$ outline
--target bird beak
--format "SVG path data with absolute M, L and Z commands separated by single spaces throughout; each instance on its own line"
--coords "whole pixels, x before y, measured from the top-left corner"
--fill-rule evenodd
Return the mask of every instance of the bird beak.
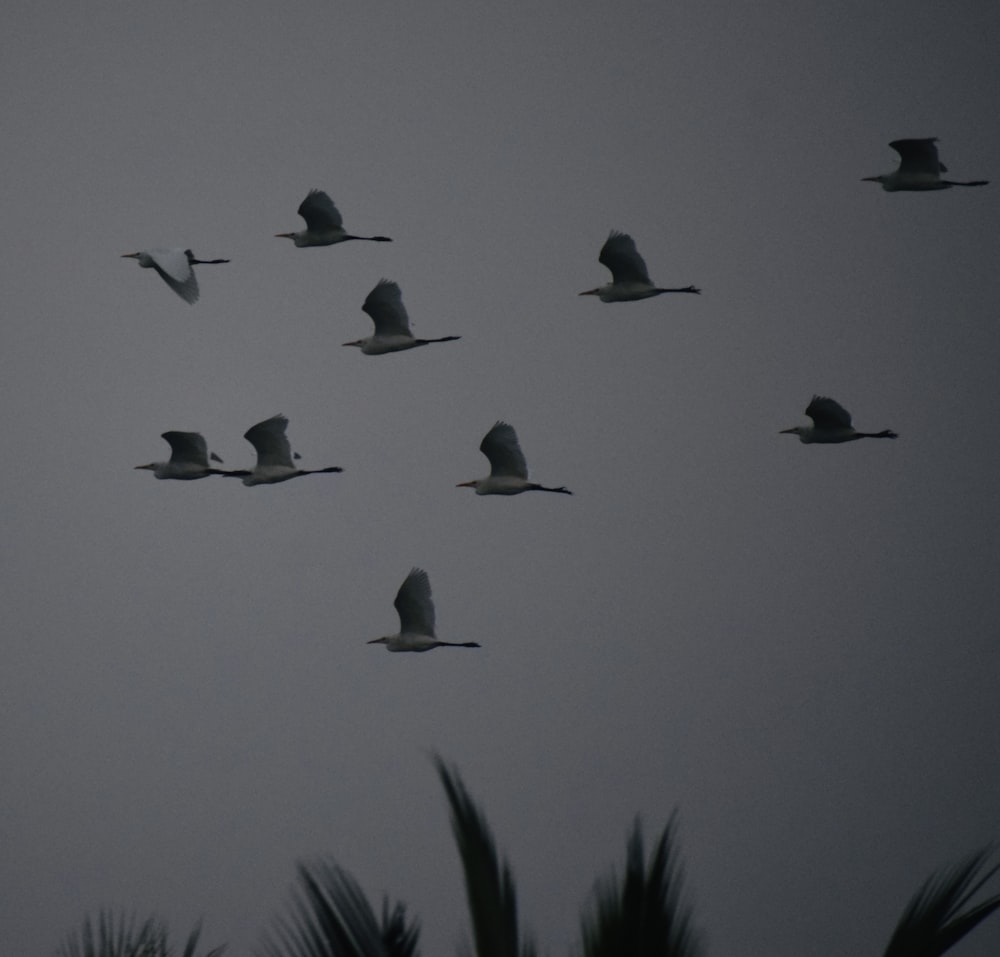
M 361 347 L 363 344 L 363 340 L 358 340 L 350 342 L 344 343 L 343 342 L 342 346 L 352 346 Z
M 370 640 L 365 643 L 371 644 L 374 643 L 383 643 L 385 642 L 385 638 L 377 638 L 379 639 Z
M 122 254 L 121 258 L 138 258 L 140 254 L 139 252 L 133 252 L 135 253 Z
M 155 467 L 153 463 L 149 463 L 151 464 L 139 465 L 134 467 L 135 469 L 146 470 L 151 470 Z
M 455 487 L 475 487 L 475 480 L 469 481 L 462 483 L 458 483 Z
M 880 177 L 875 176 L 871 177 L 864 177 L 859 181 L 864 181 L 881 182 Z
M 795 428 L 789 428 L 791 429 L 780 430 L 779 434 L 797 434 Z
M 275 238 L 293 238 L 293 234 L 289 233 L 286 233 L 282 234 L 275 234 Z
M 598 295 L 599 289 L 596 288 L 594 289 L 579 293 L 580 296 L 589 295 Z

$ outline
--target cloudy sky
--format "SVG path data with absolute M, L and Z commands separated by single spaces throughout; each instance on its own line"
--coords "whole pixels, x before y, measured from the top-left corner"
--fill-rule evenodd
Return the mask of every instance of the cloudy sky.
M 47 955 L 84 915 L 106 906 L 162 915 L 179 933 L 203 916 L 206 940 L 249 954 L 287 899 L 295 861 L 332 854 L 376 900 L 386 891 L 422 917 L 425 954 L 452 953 L 466 921 L 461 876 L 430 751 L 456 763 L 513 863 L 527 923 L 550 953 L 566 953 L 593 880 L 620 859 L 633 815 L 657 830 L 677 807 L 691 893 L 711 954 L 879 954 L 907 898 L 931 871 L 1000 836 L 997 442 L 984 426 L 998 418 L 999 187 L 894 195 L 859 179 L 895 168 L 889 139 L 935 135 L 954 178 L 1000 180 L 996 56 L 1000 6 L 961 1 L 540 3 L 93 3 L 13 4 L 2 36 L 4 381 L 4 663 L 0 671 L 0 953 Z M 252 463 L 244 430 L 280 411 L 306 467 L 343 466 L 344 472 L 251 489 L 233 481 L 162 482 L 132 466 L 165 457 L 164 430 L 199 430 L 232 469 Z M 632 233 L 658 283 L 701 286 L 703 294 L 610 305 L 576 295 L 607 280 L 596 254 L 610 228 Z M 392 597 L 412 565 L 429 571 L 441 637 L 483 646 L 395 656 L 364 642 L 397 629 Z M 417 336 L 461 335 L 461 341 L 371 359 L 340 345 L 370 331 L 360 303 L 381 276 L 399 282 Z M 498 418 L 516 426 L 535 479 L 576 494 L 481 498 L 455 484 L 486 474 L 478 441 Z M 353 232 L 390 235 L 395 242 L 300 250 L 273 234 L 301 228 L 297 205 L 311 187 L 329 191 Z M 778 432 L 798 423 L 813 392 L 837 397 L 863 430 L 897 429 L 900 439 L 815 448 Z M 200 269 L 201 300 L 192 308 L 123 254 L 162 244 L 233 262 Z M 964 957 L 996 953 L 1000 919 L 955 950 Z

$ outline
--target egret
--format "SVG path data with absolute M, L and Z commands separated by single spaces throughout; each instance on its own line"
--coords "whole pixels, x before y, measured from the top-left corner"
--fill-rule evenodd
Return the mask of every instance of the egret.
M 221 464 L 222 460 L 213 452 L 209 455 L 205 439 L 199 432 L 167 431 L 161 435 L 170 445 L 171 455 L 168 462 L 155 462 L 134 467 L 152 471 L 157 479 L 195 480 L 212 475 L 243 476 L 250 474 L 243 470 L 229 471 L 212 467 L 209 463 L 210 459 Z
M 857 432 L 852 426 L 850 413 L 833 399 L 817 395 L 813 397 L 805 411 L 806 415 L 812 419 L 813 426 L 797 426 L 789 429 L 781 430 L 781 434 L 797 434 L 801 443 L 840 443 L 865 438 L 897 438 L 898 434 L 890 429 L 875 433 Z
M 192 267 L 196 265 L 230 263 L 228 259 L 201 260 L 194 257 L 190 249 L 174 248 L 156 248 L 122 255 L 122 258 L 135 258 L 141 268 L 153 268 L 170 287 L 174 291 L 189 304 L 194 304 L 198 299 L 200 294 L 196 277 Z
M 247 486 L 278 483 L 303 475 L 325 473 L 338 473 L 344 470 L 339 467 L 330 467 L 318 469 L 301 469 L 294 464 L 290 445 L 286 435 L 288 420 L 284 415 L 278 414 L 253 426 L 244 434 L 244 438 L 253 445 L 257 453 L 257 462 L 252 471 L 241 473 L 243 484 Z
M 888 145 L 900 155 L 900 166 L 891 173 L 870 177 L 864 177 L 862 181 L 880 182 L 884 191 L 921 191 L 945 189 L 955 186 L 980 186 L 987 185 L 989 181 L 982 180 L 961 182 L 942 179 L 940 174 L 947 172 L 947 168 L 940 162 L 936 145 L 937 138 L 896 139 Z
M 306 221 L 306 229 L 298 232 L 276 234 L 276 237 L 292 239 L 296 247 L 319 246 L 326 246 L 349 240 L 363 240 L 383 242 L 393 241 L 387 236 L 356 236 L 347 233 L 343 226 L 342 216 L 328 195 L 324 191 L 313 189 L 307 195 L 298 208 L 298 214 Z
M 613 282 L 581 293 L 579 295 L 596 295 L 604 303 L 646 299 L 664 293 L 687 293 L 700 294 L 701 290 L 693 286 L 678 288 L 663 288 L 655 286 L 649 277 L 646 264 L 637 250 L 634 240 L 627 234 L 612 230 L 602 248 L 599 257 L 599 262 L 611 270 Z
M 400 633 L 369 640 L 368 644 L 383 643 L 389 652 L 424 652 L 441 646 L 481 648 L 477 642 L 451 642 L 438 640 L 435 636 L 435 612 L 428 575 L 424 570 L 415 567 L 410 572 L 398 590 L 394 604 L 400 620 Z
M 402 301 L 401 292 L 398 283 L 382 278 L 367 296 L 361 308 L 372 319 L 375 329 L 373 336 L 342 344 L 359 347 L 364 355 L 378 355 L 401 351 L 432 343 L 458 340 L 460 336 L 448 336 L 432 339 L 416 339 L 411 333 L 407 311 Z
M 456 487 L 473 487 L 477 495 L 512 495 L 532 490 L 573 494 L 565 487 L 551 488 L 529 481 L 526 462 L 513 427 L 499 420 L 483 438 L 479 448 L 491 464 L 491 474 L 487 477 L 460 483 Z

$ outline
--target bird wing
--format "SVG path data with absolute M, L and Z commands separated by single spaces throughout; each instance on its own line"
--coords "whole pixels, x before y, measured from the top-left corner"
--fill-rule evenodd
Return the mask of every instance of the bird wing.
M 162 438 L 166 440 L 171 448 L 170 462 L 174 464 L 181 463 L 190 463 L 208 468 L 208 453 L 206 441 L 201 434 L 195 432 L 169 431 L 162 434 Z
M 178 248 L 164 249 L 164 248 L 148 250 L 148 254 L 156 271 L 172 289 L 188 303 L 193 304 L 199 297 L 199 290 L 196 277 L 189 261 L 190 251 Z
M 813 397 L 805 411 L 806 415 L 812 419 L 816 428 L 851 428 L 851 414 L 833 399 L 817 395 Z
M 342 217 L 330 197 L 324 191 L 313 189 L 308 194 L 298 208 L 298 213 L 305 221 L 308 230 L 316 232 L 325 232 L 342 228 Z
M 490 462 L 491 468 L 491 476 L 511 476 L 526 479 L 528 474 L 526 462 L 513 427 L 499 420 L 482 439 L 480 449 Z
M 435 612 L 431 596 L 431 589 L 427 573 L 421 569 L 414 567 L 400 587 L 393 604 L 400 618 L 401 633 L 413 633 L 431 637 L 435 637 Z
M 899 154 L 901 159 L 899 168 L 901 172 L 913 174 L 921 173 L 926 174 L 937 175 L 945 169 L 940 163 L 936 146 L 936 138 L 924 138 L 920 139 L 901 139 L 890 142 L 889 146 Z
M 290 445 L 285 433 L 289 421 L 284 415 L 278 414 L 251 427 L 243 436 L 256 448 L 259 468 L 277 465 L 292 467 L 292 459 Z
M 375 334 L 379 336 L 399 335 L 411 336 L 407 311 L 403 305 L 400 288 L 397 283 L 383 278 L 378 282 L 365 299 L 362 309 L 374 322 Z
M 637 250 L 634 240 L 627 234 L 612 230 L 602 248 L 599 257 L 599 262 L 611 270 L 614 283 L 633 282 L 651 283 L 645 262 Z

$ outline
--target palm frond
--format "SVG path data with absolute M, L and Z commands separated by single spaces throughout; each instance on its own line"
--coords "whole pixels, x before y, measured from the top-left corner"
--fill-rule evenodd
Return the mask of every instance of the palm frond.
M 625 874 L 621 880 L 614 872 L 595 886 L 592 906 L 582 916 L 582 950 L 584 957 L 696 957 L 701 951 L 700 940 L 693 927 L 691 910 L 682 900 L 682 870 L 677 858 L 674 815 L 672 816 L 654 846 L 647 865 L 640 822 L 637 818 L 627 842 Z
M 987 846 L 949 867 L 944 868 L 929 877 L 907 904 L 885 950 L 884 957 L 939 957 L 1000 907 L 1000 894 L 996 894 L 969 908 L 969 902 L 999 869 L 1000 865 L 985 868 L 986 862 L 993 850 L 992 846 Z
M 115 915 L 111 910 L 103 910 L 99 912 L 96 926 L 89 916 L 85 917 L 82 927 L 67 938 L 57 951 L 58 957 L 173 957 L 174 953 L 166 924 L 153 917 L 148 918 L 137 926 L 135 916 Z M 195 957 L 201 930 L 200 925 L 196 925 L 189 934 L 180 957 Z M 220 957 L 226 947 L 220 946 L 204 953 L 201 957 Z
M 457 772 L 436 755 L 433 759 L 451 809 L 451 824 L 464 871 L 467 901 L 472 925 L 476 957 L 535 957 L 534 944 L 526 937 L 523 941 L 519 926 L 515 886 L 509 864 L 499 859 L 494 840 L 485 819 L 467 792 Z
M 269 957 L 416 957 L 419 925 L 407 919 L 404 905 L 396 904 L 391 910 L 387 899 L 383 903 L 381 924 L 361 888 L 349 873 L 330 861 L 311 866 L 298 865 L 299 888 L 293 898 L 290 915 L 277 921 L 271 935 L 265 940 L 264 953 Z

